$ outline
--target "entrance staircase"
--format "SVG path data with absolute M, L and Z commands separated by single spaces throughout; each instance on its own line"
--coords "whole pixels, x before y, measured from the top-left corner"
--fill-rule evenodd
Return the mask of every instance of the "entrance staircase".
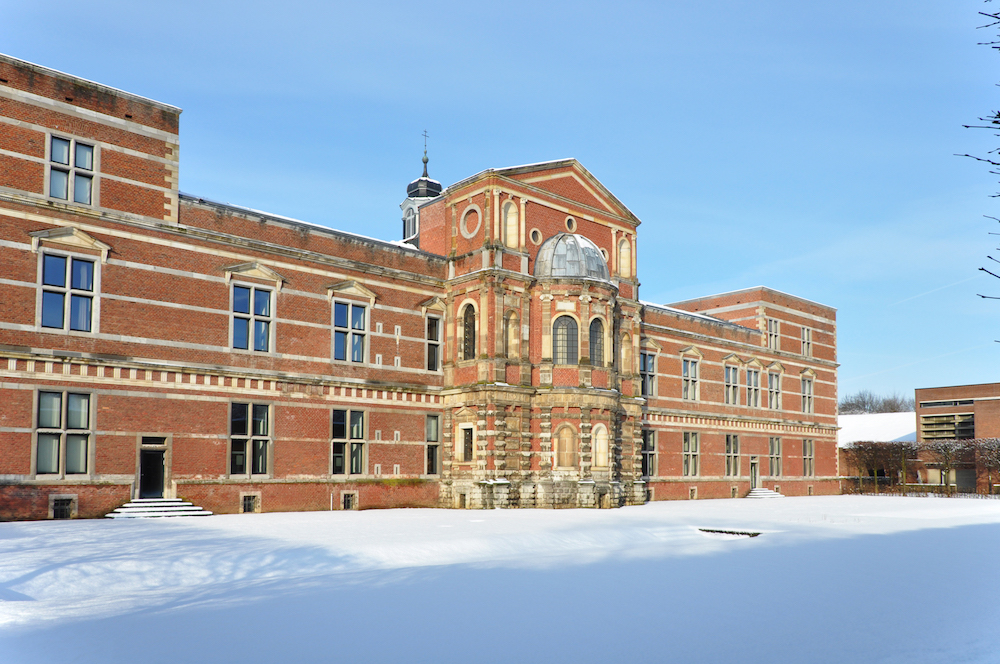
M 785 497 L 781 494 L 766 488 L 755 488 L 750 491 L 746 498 L 762 499 L 769 498 L 781 498 Z
M 147 518 L 189 516 L 210 516 L 211 512 L 180 499 L 152 498 L 154 499 L 136 499 L 122 506 L 107 514 L 106 518 Z

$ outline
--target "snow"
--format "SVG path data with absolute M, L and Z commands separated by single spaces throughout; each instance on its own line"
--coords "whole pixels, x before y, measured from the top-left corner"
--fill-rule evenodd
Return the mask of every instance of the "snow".
M 911 412 L 868 414 L 838 415 L 838 446 L 843 447 L 854 442 L 916 442 L 916 418 L 915 413 Z
M 727 500 L 661 502 L 615 510 L 387 510 L 238 515 L 154 520 L 107 520 L 0 523 L 0 661 L 5 663 L 88 662 L 472 661 L 899 662 L 946 661 L 993 662 L 1000 643 L 1000 605 L 993 599 L 1000 575 L 989 554 L 1000 546 L 1000 500 L 832 496 L 765 501 Z

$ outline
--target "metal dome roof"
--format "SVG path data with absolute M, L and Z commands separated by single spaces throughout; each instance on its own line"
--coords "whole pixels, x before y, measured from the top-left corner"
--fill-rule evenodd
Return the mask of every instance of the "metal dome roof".
M 560 233 L 544 241 L 537 254 L 533 276 L 541 278 L 553 277 L 586 278 L 610 281 L 610 276 L 607 264 L 599 248 L 589 239 L 578 234 Z

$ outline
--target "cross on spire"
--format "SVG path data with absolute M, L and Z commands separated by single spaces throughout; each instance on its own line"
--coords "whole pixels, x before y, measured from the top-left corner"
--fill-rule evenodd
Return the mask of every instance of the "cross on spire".
M 422 177 L 427 178 L 428 176 L 427 165 L 428 161 L 427 152 L 427 142 L 428 134 L 425 129 L 422 134 L 424 138 L 424 154 L 422 159 L 423 165 L 423 173 Z

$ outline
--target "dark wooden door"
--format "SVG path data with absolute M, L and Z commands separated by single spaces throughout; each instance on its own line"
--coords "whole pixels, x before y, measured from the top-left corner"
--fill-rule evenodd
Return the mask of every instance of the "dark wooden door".
M 164 450 L 142 450 L 140 461 L 140 498 L 162 498 L 164 485 Z

